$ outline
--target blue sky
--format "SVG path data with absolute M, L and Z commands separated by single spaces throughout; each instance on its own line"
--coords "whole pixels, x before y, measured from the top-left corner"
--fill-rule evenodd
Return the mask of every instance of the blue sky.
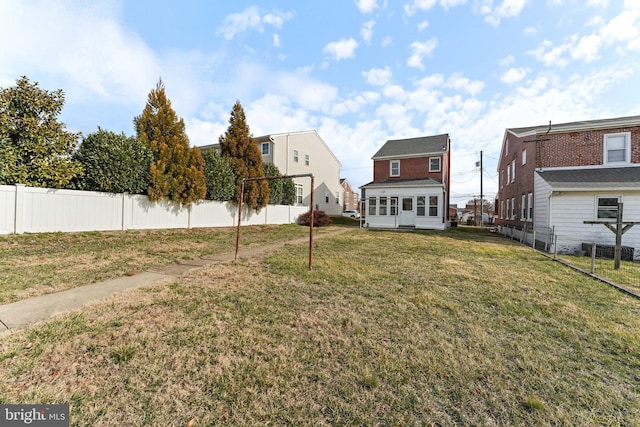
M 68 129 L 88 134 L 100 128 L 134 135 L 133 119 L 144 107 L 149 92 L 161 76 L 176 113 L 184 119 L 192 146 L 214 143 L 225 130 L 233 103 L 240 99 L 253 135 L 315 129 L 342 162 L 342 175 L 356 187 L 372 180 L 372 156 L 386 140 L 449 133 L 452 140 L 452 203 L 461 203 L 480 193 L 480 173 L 476 166 L 481 149 L 484 153 L 484 192 L 490 200 L 497 190 L 496 165 L 505 128 L 640 114 L 640 0 L 430 0 L 218 1 L 194 0 L 66 1 L 0 0 L 0 87 L 9 87 L 23 74 L 47 89 L 63 89 L 67 98 L 62 118 Z

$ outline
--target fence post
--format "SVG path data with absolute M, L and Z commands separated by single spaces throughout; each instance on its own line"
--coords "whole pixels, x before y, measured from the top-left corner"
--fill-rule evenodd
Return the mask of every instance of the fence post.
M 554 243 L 554 259 L 557 259 L 557 253 L 558 249 L 557 240 L 557 235 L 554 234 L 554 239 L 553 237 Z
M 533 233 L 533 235 L 532 248 L 536 249 L 536 243 L 535 245 L 536 239 L 536 232 L 534 228 Z
M 24 196 L 26 187 L 25 184 L 15 184 L 15 197 L 14 220 L 14 234 L 24 234 Z
M 595 272 L 595 267 L 596 249 L 596 242 L 592 243 L 591 258 L 591 274 L 594 274 Z

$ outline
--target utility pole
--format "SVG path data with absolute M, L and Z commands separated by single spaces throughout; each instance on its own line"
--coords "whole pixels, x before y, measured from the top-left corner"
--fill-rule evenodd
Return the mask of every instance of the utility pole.
M 483 197 L 484 199 L 483 190 L 483 152 L 481 149 L 480 154 L 480 223 L 482 229 L 483 227 Z

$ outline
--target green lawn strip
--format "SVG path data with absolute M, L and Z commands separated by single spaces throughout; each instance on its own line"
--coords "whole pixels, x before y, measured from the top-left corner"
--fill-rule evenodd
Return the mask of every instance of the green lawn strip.
M 61 233 L 46 233 L 0 236 L 0 304 L 8 303 L 29 297 L 71 288 L 113 278 L 136 274 L 152 268 L 177 263 L 221 253 L 229 253 L 235 250 L 236 228 L 204 229 L 188 229 L 111 232 Z M 295 225 L 277 226 L 243 226 L 241 234 L 241 248 L 307 237 L 309 228 Z M 321 234 L 327 231 L 323 229 L 315 233 Z
M 4 339 L 0 342 L 0 399 L 4 402 L 70 402 L 72 425 L 184 425 L 194 417 L 199 425 L 637 425 L 640 421 L 640 305 L 631 298 L 507 240 L 473 232 L 399 233 L 356 230 L 315 242 L 313 271 L 307 269 L 305 244 L 288 245 L 268 258 L 265 264 L 249 261 L 210 265 L 172 283 L 148 287 L 115 297 L 110 303 L 96 305 Z

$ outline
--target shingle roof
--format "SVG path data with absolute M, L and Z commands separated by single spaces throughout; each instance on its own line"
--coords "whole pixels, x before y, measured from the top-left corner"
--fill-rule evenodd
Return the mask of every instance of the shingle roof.
M 621 167 L 617 168 L 601 168 L 587 169 L 557 170 L 539 171 L 538 174 L 554 189 L 618 189 L 640 189 L 640 167 Z
M 440 135 L 394 140 L 388 140 L 371 159 L 391 157 L 397 157 L 435 153 L 441 153 L 446 151 L 448 146 L 449 134 L 444 134 Z
M 618 127 L 635 126 L 640 126 L 640 116 L 629 116 L 627 117 L 623 117 L 603 119 L 583 121 L 579 121 L 559 124 L 551 123 L 550 133 L 559 132 L 568 132 L 580 130 L 598 129 L 602 129 Z M 507 130 L 517 135 L 526 134 L 533 132 L 540 133 L 546 133 L 549 129 L 549 123 L 541 125 L 515 128 L 508 128 Z

